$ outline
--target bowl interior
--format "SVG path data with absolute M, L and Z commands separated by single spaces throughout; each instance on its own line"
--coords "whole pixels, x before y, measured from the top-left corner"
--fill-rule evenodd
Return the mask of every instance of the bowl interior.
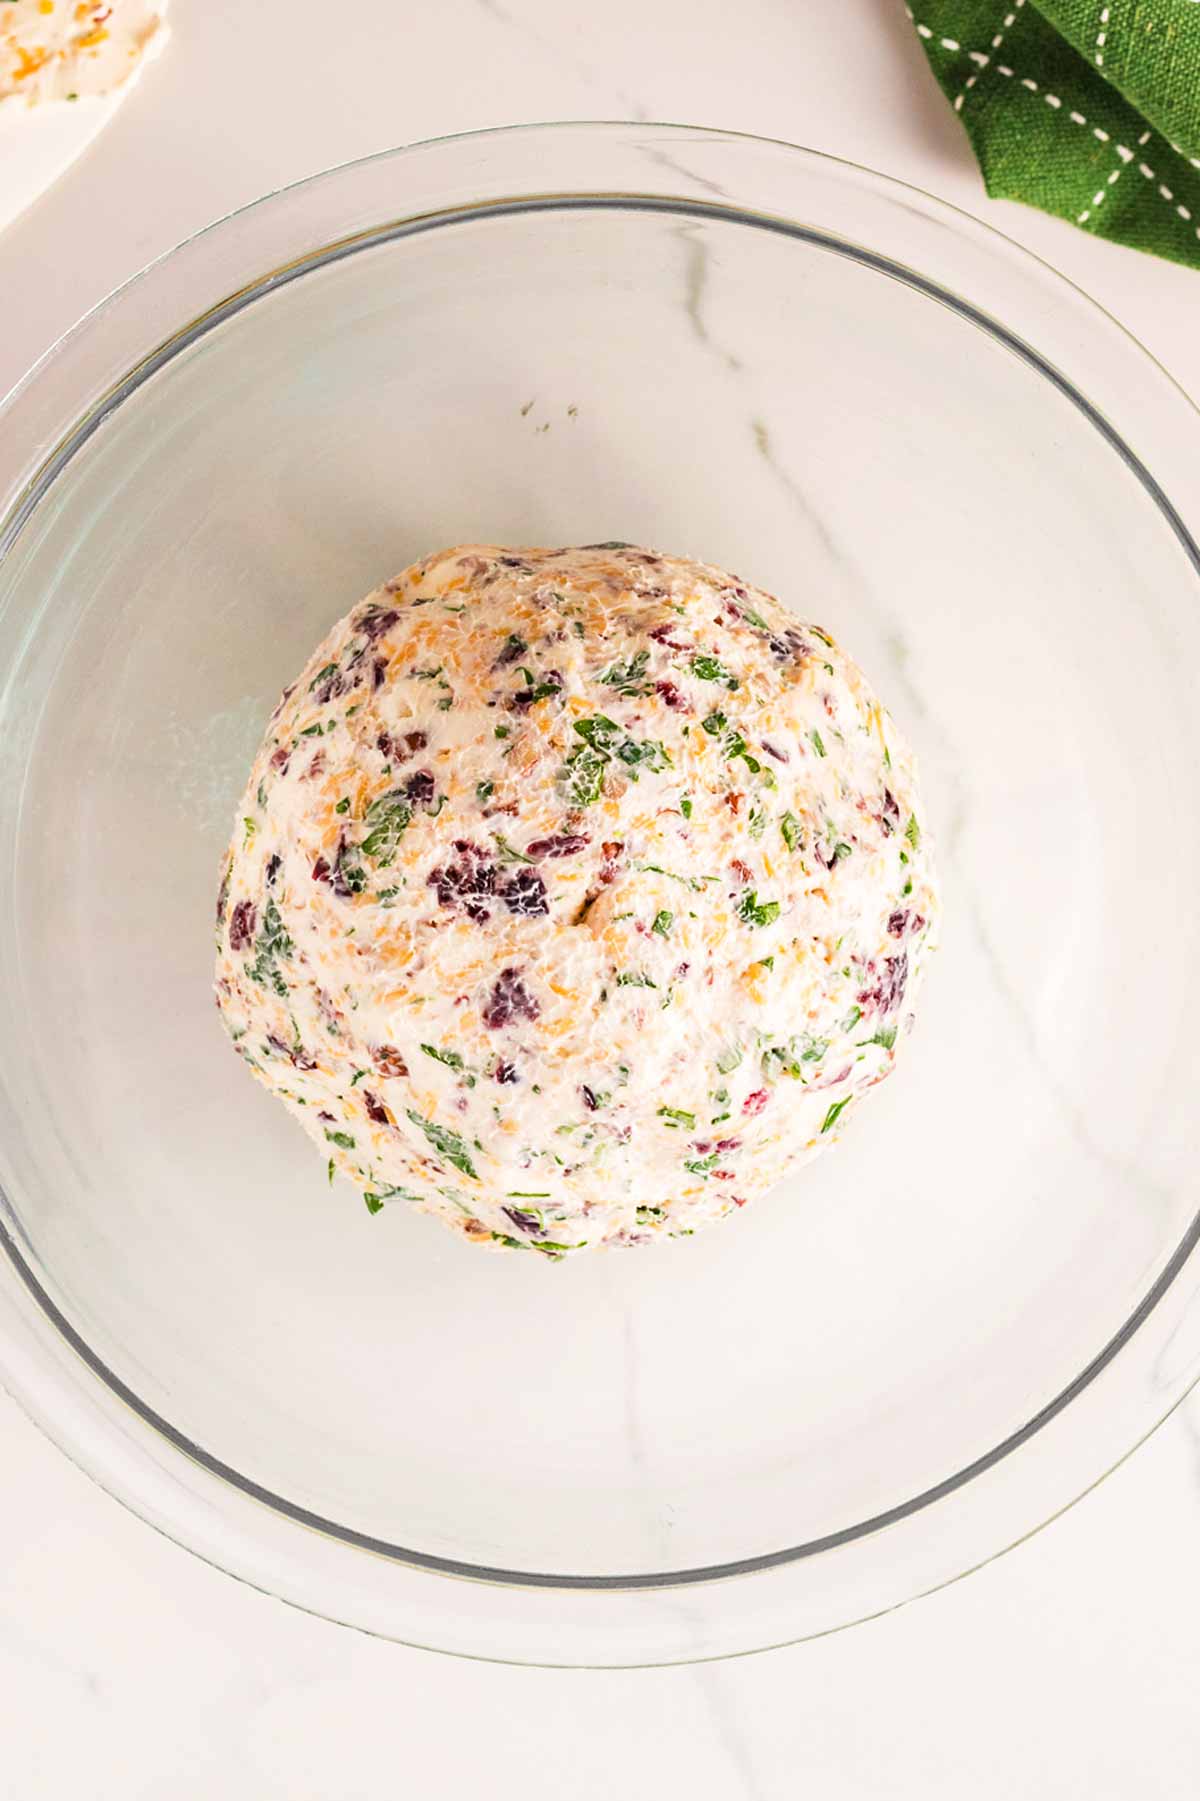
M 248 298 L 131 390 L 49 486 L 0 571 L 3 938 L 0 1169 L 31 1265 L 78 1332 L 148 1406 L 239 1475 L 329 1522 L 420 1553 L 508 1571 L 603 1576 L 712 1567 L 825 1538 L 907 1502 L 991 1451 L 1061 1392 L 1120 1329 L 1181 1239 L 1193 1213 L 1187 1135 L 1197 1051 L 1197 575 L 1144 481 L 1075 401 L 980 323 L 859 259 L 762 222 L 681 206 L 611 203 L 437 219 Z M 907 1056 L 834 1152 L 732 1224 L 691 1242 L 567 1263 L 479 1256 L 418 1215 L 369 1216 L 229 1053 L 209 993 L 216 868 L 248 764 L 275 698 L 332 620 L 410 558 L 461 540 L 559 545 L 614 536 L 737 569 L 837 635 L 865 667 L 918 750 L 941 849 L 947 924 Z

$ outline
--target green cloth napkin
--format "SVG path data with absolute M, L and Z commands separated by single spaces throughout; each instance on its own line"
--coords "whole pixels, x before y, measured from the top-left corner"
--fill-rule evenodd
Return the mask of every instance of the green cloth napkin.
M 908 11 L 933 72 L 966 129 L 990 195 L 1020 200 L 1068 220 L 1090 232 L 1200 269 L 1200 0 L 1037 0 L 914 0 Z

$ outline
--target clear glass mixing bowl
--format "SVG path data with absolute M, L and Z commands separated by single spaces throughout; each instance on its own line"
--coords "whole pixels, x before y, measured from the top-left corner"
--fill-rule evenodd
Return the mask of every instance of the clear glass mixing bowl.
M 0 937 L 0 1365 L 12 1390 L 73 1458 L 158 1528 L 239 1576 L 305 1607 L 415 1644 L 514 1661 L 632 1664 L 722 1655 L 840 1627 L 956 1576 L 1045 1521 L 1105 1472 L 1168 1412 L 1200 1371 L 1193 1124 L 1197 1088 L 1200 574 L 1179 507 L 1194 500 L 1200 430 L 1185 398 L 1109 318 L 1012 244 L 918 192 L 794 148 L 714 132 L 628 124 L 545 127 L 427 144 L 335 171 L 248 208 L 170 254 L 85 320 L 9 400 L 0 432 L 0 875 L 5 929 Z M 274 699 L 334 617 L 416 555 L 464 539 L 541 543 L 637 540 L 732 567 L 833 629 L 870 672 L 920 753 L 946 884 L 946 933 L 907 1057 L 834 1153 L 736 1222 L 693 1241 L 566 1263 L 484 1256 L 398 1207 L 373 1219 L 229 1053 L 208 992 L 217 863 L 248 763 Z

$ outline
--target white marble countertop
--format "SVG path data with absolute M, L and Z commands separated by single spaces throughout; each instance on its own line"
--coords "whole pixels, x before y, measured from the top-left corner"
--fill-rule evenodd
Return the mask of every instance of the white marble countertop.
M 540 1797 L 672 1794 L 727 1798 L 894 1796 L 1168 1801 L 1200 1787 L 1200 1400 L 1193 1396 L 1133 1458 L 1057 1523 L 971 1578 L 893 1615 L 826 1640 L 718 1666 L 630 1673 L 546 1672 L 465 1663 L 379 1643 L 295 1612 L 221 1575 L 155 1535 L 95 1488 L 0 1397 L 0 1796 L 3 1800 L 356 1801 L 389 1793 Z M 638 116 L 726 126 L 802 142 L 907 179 L 983 217 L 1035 250 L 1108 307 L 1193 395 L 1200 395 L 1197 276 L 1100 243 L 1038 214 L 986 200 L 960 131 L 934 87 L 897 0 L 743 0 L 616 0 L 594 12 L 540 0 L 450 0 L 421 9 L 361 0 L 351 11 L 308 0 L 173 0 L 174 40 L 112 123 L 57 183 L 0 235 L 0 391 L 106 290 L 198 226 L 267 190 L 334 163 L 421 136 L 527 119 Z

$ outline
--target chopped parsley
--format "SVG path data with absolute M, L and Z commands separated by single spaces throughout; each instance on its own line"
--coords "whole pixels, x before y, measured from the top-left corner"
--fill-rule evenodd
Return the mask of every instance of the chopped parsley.
M 669 935 L 674 922 L 674 915 L 670 910 L 662 909 L 657 912 L 651 928 L 653 933 L 665 937 Z
M 635 653 L 627 662 L 614 662 L 598 679 L 601 684 L 611 686 L 627 697 L 637 697 L 650 692 L 650 685 L 644 680 L 650 652 L 644 648 Z
M 349 812 L 351 803 L 349 797 L 344 797 L 339 800 L 334 809 L 336 814 L 343 815 Z
M 461 1071 L 464 1066 L 462 1057 L 459 1053 L 452 1051 L 445 1051 L 426 1043 L 421 1043 L 420 1048 L 428 1056 L 442 1064 L 456 1071 Z
M 841 1100 L 832 1104 L 829 1108 L 821 1128 L 822 1133 L 829 1131 L 836 1122 L 842 1112 L 849 1103 L 851 1096 L 846 1096 Z
M 688 796 L 682 796 L 680 803 L 680 809 L 682 814 L 685 819 L 691 819 L 693 812 L 693 804 L 692 799 Z
M 663 1118 L 671 1129 L 678 1129 L 681 1125 L 690 1131 L 695 1129 L 695 1115 L 687 1110 L 663 1106 L 658 1109 L 658 1117 Z
M 905 827 L 904 836 L 915 851 L 920 844 L 920 829 L 914 814 L 910 814 L 908 821 Z
M 411 821 L 412 811 L 407 798 L 397 791 L 392 791 L 377 798 L 367 809 L 366 822 L 371 829 L 361 845 L 362 854 L 377 860 L 381 867 L 387 867 L 394 861 L 402 835 Z
M 740 681 L 726 669 L 717 657 L 705 653 L 694 657 L 691 663 L 691 670 L 699 679 L 719 683 L 732 692 L 740 687 Z
M 627 986 L 632 987 L 657 988 L 657 984 L 648 976 L 641 972 L 626 972 L 617 973 L 616 986 L 621 987 Z
M 428 1120 L 412 1109 L 407 1109 L 407 1117 L 421 1129 L 433 1149 L 447 1162 L 474 1180 L 479 1179 L 464 1142 L 460 1135 L 434 1121 Z
M 769 925 L 778 918 L 781 910 L 779 901 L 759 902 L 756 892 L 752 890 L 743 895 L 737 909 L 739 917 L 743 922 L 756 927 Z
M 801 828 L 799 819 L 789 811 L 782 816 L 780 823 L 780 831 L 789 852 L 795 852 L 799 846 L 801 839 Z
M 809 735 L 819 758 L 825 758 L 827 754 L 824 744 L 819 731 L 814 728 Z
M 329 1142 L 344 1150 L 351 1150 L 356 1148 L 356 1139 L 351 1135 L 341 1131 L 333 1131 L 326 1128 L 325 1133 L 325 1138 Z
M 252 980 L 263 986 L 270 986 L 280 998 L 286 998 L 289 991 L 278 966 L 280 961 L 290 959 L 294 952 L 294 945 L 284 926 L 275 901 L 268 898 L 264 911 L 262 924 L 255 945 L 255 956 L 247 971 Z
M 477 783 L 475 792 L 477 803 L 484 807 L 494 793 L 495 785 L 491 780 L 483 780 Z

